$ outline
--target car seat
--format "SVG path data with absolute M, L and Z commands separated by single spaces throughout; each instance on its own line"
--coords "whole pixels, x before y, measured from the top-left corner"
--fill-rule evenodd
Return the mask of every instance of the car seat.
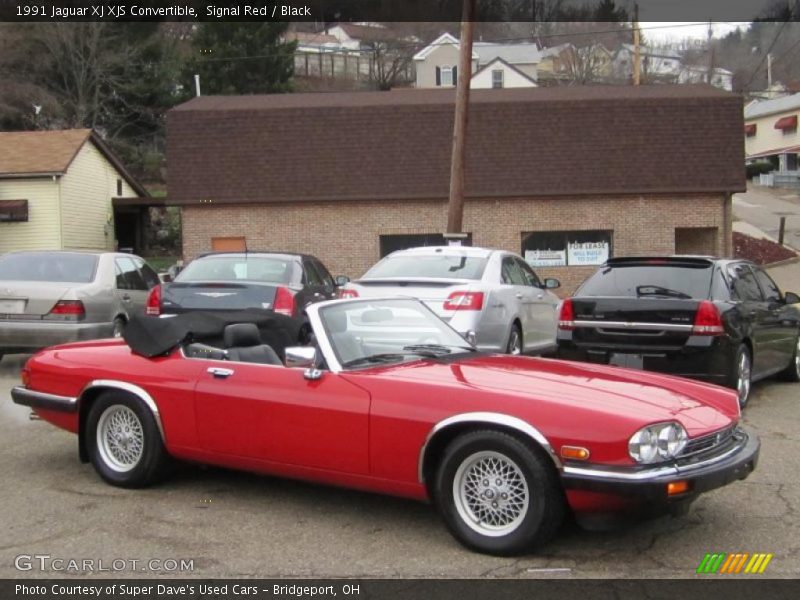
M 281 360 L 271 346 L 262 343 L 258 327 L 253 323 L 228 324 L 223 331 L 223 342 L 227 352 L 228 360 L 243 362 L 274 365 L 282 365 Z

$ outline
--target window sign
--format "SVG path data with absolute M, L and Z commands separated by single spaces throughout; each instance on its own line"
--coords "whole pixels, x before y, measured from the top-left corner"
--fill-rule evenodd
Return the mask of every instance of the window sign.
M 522 253 L 527 263 L 534 267 L 593 266 L 600 265 L 613 256 L 612 236 L 614 232 L 607 230 L 589 230 L 585 231 L 554 231 L 522 232 Z
M 564 250 L 526 250 L 524 256 L 525 259 L 528 264 L 535 267 L 556 266 L 566 266 L 567 262 L 566 253 Z
M 568 255 L 568 264 L 572 266 L 578 266 L 601 265 L 609 258 L 609 245 L 607 241 L 599 241 L 597 242 L 569 242 L 567 251 Z

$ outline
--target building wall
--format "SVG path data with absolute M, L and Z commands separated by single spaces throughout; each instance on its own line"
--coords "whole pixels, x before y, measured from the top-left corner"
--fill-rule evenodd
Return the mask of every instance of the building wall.
M 129 197 L 138 195 L 95 147 L 92 143 L 85 143 L 61 180 L 61 210 L 63 226 L 63 247 L 70 249 L 90 249 L 95 250 L 114 249 L 115 235 L 111 198 L 116 196 Z M 122 193 L 118 195 L 117 184 L 118 179 L 122 181 Z
M 488 89 L 492 88 L 493 77 L 492 73 L 496 70 L 502 70 L 504 74 L 503 87 L 507 88 L 528 87 L 536 87 L 535 83 L 524 77 L 512 69 L 501 63 L 498 63 L 474 75 L 470 85 L 471 89 Z
M 0 254 L 11 251 L 20 250 L 61 249 L 61 223 L 59 207 L 59 182 L 50 177 L 34 179 L 0 179 L 0 200 L 28 200 L 29 221 L 25 222 L 0 222 Z
M 415 61 L 416 71 L 416 88 L 436 88 L 436 66 L 441 67 L 445 66 L 454 67 L 458 67 L 460 58 L 459 49 L 457 46 L 450 44 L 443 44 L 435 49 L 423 60 Z M 472 69 L 473 73 L 477 68 L 477 61 L 472 60 Z
M 797 129 L 794 132 L 785 134 L 780 130 L 774 128 L 775 123 L 782 117 L 796 115 L 800 114 L 800 111 L 796 110 L 759 117 L 754 119 L 746 119 L 745 124 L 756 124 L 757 128 L 756 135 L 751 137 L 745 136 L 745 151 L 747 156 L 782 148 L 800 145 L 800 134 Z
M 306 252 L 319 257 L 335 275 L 360 276 L 380 258 L 379 236 L 384 234 L 439 233 L 446 230 L 446 202 L 414 200 L 389 202 L 365 201 L 291 204 L 187 205 L 182 207 L 184 260 L 189 260 L 199 254 L 210 250 L 212 237 L 246 236 L 248 249 Z M 716 228 L 714 254 L 725 255 L 730 245 L 730 230 L 727 224 L 727 200 L 721 195 L 700 194 L 680 197 L 653 196 L 468 200 L 465 205 L 463 230 L 473 234 L 473 245 L 521 251 L 523 232 L 576 230 L 613 230 L 613 256 L 670 254 L 675 252 L 676 228 Z M 596 267 L 553 267 L 536 269 L 541 276 L 556 277 L 562 281 L 561 295 L 570 294 L 582 280 L 594 271 Z M 698 236 L 707 245 L 708 232 Z M 692 239 L 692 235 L 682 232 L 682 239 Z

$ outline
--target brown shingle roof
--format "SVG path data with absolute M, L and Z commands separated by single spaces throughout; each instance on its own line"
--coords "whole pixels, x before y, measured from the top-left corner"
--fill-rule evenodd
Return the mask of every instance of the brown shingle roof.
M 306 200 L 444 198 L 448 196 L 454 94 L 452 90 L 407 90 L 387 92 L 331 93 L 197 98 L 168 113 L 168 182 L 170 203 L 302 201 Z M 602 87 L 604 86 L 472 90 L 468 139 L 466 196 L 493 197 L 606 194 L 731 192 L 745 189 L 741 97 L 706 85 Z
M 0 132 L 0 179 L 7 177 L 46 175 L 63 175 L 73 160 L 87 140 L 91 141 L 94 145 L 116 169 L 134 190 L 142 196 L 149 196 L 146 190 L 129 172 L 100 137 L 90 129 L 73 129 L 67 130 L 28 131 L 14 132 Z
M 42 131 L 0 132 L 0 175 L 37 174 L 63 174 L 77 153 L 91 134 L 91 129 L 71 129 L 73 130 Z

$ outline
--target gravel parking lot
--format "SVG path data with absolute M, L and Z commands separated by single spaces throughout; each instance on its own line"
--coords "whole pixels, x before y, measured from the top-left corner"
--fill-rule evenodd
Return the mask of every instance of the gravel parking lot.
M 35 560 L 31 570 L 21 571 L 14 566 L 19 555 L 48 555 L 52 558 L 102 560 L 107 567 L 116 558 L 128 563 L 120 572 L 99 574 L 104 576 L 287 577 L 635 577 L 640 578 L 691 577 L 706 552 L 769 552 L 775 555 L 763 577 L 798 577 L 800 567 L 800 385 L 769 381 L 756 385 L 745 419 L 762 437 L 761 461 L 756 472 L 747 480 L 700 497 L 686 517 L 658 519 L 610 533 L 588 533 L 568 523 L 557 540 L 538 554 L 508 560 L 470 553 L 452 540 L 429 505 L 402 500 L 216 469 L 185 467 L 160 486 L 146 490 L 121 490 L 102 483 L 91 467 L 78 462 L 76 438 L 43 422 L 29 420 L 29 410 L 11 403 L 9 389 L 16 384 L 25 356 L 6 356 L 0 364 L 0 461 L 3 483 L 0 493 L 5 522 L 0 563 L 0 577 L 36 577 L 69 575 L 62 572 L 40 571 Z M 191 572 L 165 572 L 169 559 L 194 561 Z M 143 571 L 150 559 L 161 560 Z

